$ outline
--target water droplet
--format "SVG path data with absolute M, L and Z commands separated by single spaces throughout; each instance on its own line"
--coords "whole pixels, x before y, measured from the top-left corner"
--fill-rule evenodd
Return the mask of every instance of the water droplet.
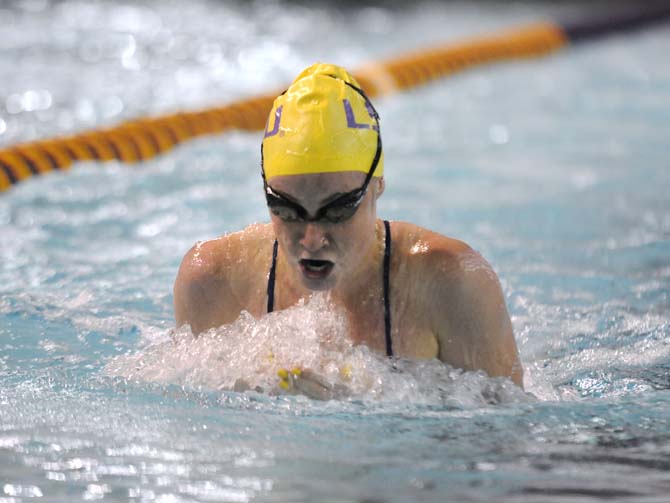
M 509 131 L 507 127 L 501 124 L 495 124 L 490 127 L 489 132 L 489 137 L 492 143 L 499 145 L 508 143 L 510 139 Z

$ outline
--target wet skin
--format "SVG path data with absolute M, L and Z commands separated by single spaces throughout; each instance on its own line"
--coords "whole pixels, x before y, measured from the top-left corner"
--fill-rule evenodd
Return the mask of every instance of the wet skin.
M 382 295 L 384 236 L 383 223 L 376 217 L 376 200 L 384 191 L 384 181 L 373 177 L 364 199 L 354 215 L 343 223 L 285 221 L 271 213 L 271 224 L 255 224 L 239 232 L 196 244 L 183 259 L 174 288 L 176 325 L 189 324 L 195 334 L 234 321 L 244 309 L 258 318 L 265 313 L 267 279 L 275 237 L 279 243 L 275 292 L 275 310 L 286 309 L 316 291 L 329 291 L 331 301 L 347 313 L 352 341 L 385 353 Z M 497 277 L 487 262 L 466 244 L 408 223 L 392 222 L 391 299 L 392 335 L 395 355 L 412 358 L 437 358 L 457 368 L 486 371 L 490 376 L 508 376 L 521 386 L 522 371 L 508 313 Z M 323 206 L 341 194 L 360 187 L 365 177 L 363 173 L 350 172 L 279 176 L 267 180 L 273 189 L 305 208 L 311 218 Z

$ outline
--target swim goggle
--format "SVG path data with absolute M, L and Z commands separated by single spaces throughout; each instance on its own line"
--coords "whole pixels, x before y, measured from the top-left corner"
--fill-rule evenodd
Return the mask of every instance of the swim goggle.
M 370 169 L 367 174 L 363 185 L 359 188 L 343 194 L 317 210 L 314 217 L 309 217 L 307 210 L 288 196 L 272 188 L 267 182 L 263 165 L 263 151 L 261 143 L 261 169 L 267 205 L 274 215 L 287 222 L 314 222 L 325 221 L 329 223 L 341 223 L 350 219 L 356 212 L 367 192 L 368 187 L 381 157 L 382 145 L 379 124 L 379 116 L 364 92 L 359 88 L 345 81 L 345 83 L 361 95 L 365 100 L 376 122 L 377 140 L 376 152 Z

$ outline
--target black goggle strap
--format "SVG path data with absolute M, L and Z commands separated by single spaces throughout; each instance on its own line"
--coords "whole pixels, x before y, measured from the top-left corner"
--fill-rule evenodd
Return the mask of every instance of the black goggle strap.
M 361 190 L 365 191 L 376 169 L 382 154 L 382 145 L 379 122 L 379 115 L 369 99 L 362 89 L 346 81 L 344 83 L 358 93 L 364 100 L 368 109 L 375 121 L 377 134 L 377 144 L 375 156 L 371 166 Z
M 357 92 L 365 100 L 366 106 L 371 112 L 372 117 L 374 118 L 377 126 L 377 131 L 379 131 L 379 115 L 369 99 L 362 89 L 346 81 L 345 84 Z M 333 76 L 332 76 L 334 78 L 338 78 Z

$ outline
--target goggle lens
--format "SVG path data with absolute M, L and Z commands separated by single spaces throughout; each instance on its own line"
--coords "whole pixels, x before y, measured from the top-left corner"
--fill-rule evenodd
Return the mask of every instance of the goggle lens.
M 358 189 L 342 195 L 334 201 L 319 209 L 316 213 L 315 217 L 309 219 L 307 210 L 298 204 L 287 199 L 280 194 L 276 193 L 273 189 L 268 186 L 266 188 L 266 198 L 267 204 L 271 212 L 276 216 L 287 222 L 308 221 L 326 221 L 329 223 L 341 223 L 350 219 L 355 213 L 360 205 L 367 190 Z

